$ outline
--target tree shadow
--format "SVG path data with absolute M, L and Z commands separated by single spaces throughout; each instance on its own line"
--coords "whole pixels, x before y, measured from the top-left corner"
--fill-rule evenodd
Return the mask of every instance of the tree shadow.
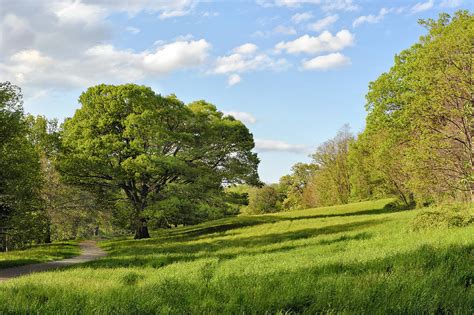
M 227 239 L 220 239 L 214 238 L 207 242 L 192 243 L 180 242 L 162 243 L 151 246 L 139 246 L 131 247 L 127 245 L 116 249 L 108 256 L 101 259 L 87 263 L 83 266 L 95 268 L 135 267 L 144 266 L 157 268 L 178 262 L 187 262 L 207 258 L 232 259 L 239 256 L 283 252 L 309 246 L 308 244 L 287 244 L 285 243 L 326 235 L 337 234 L 343 232 L 350 232 L 384 223 L 388 219 L 375 219 L 367 221 L 339 224 L 316 228 L 310 228 L 293 231 Z M 371 237 L 369 233 L 363 232 L 352 236 L 345 235 L 333 240 L 319 241 L 318 245 L 328 245 L 339 242 L 354 240 L 363 240 Z M 230 253 L 218 253 L 223 249 L 234 252 Z M 278 248 L 267 248 L 276 244 Z
M 384 207 L 382 208 L 374 209 L 343 213 L 335 214 L 321 214 L 302 216 L 288 218 L 284 218 L 284 220 L 292 221 L 323 218 L 344 217 L 347 217 L 367 215 L 375 215 L 395 213 L 403 211 L 406 211 L 406 209 L 396 209 Z

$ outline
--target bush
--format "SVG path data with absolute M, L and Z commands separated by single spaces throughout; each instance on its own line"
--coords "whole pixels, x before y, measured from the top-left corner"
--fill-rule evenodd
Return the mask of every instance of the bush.
M 413 231 L 420 230 L 438 228 L 442 228 L 463 227 L 468 225 L 474 223 L 474 216 L 469 206 L 458 204 L 456 205 L 445 205 L 427 209 L 419 213 L 413 220 L 410 225 L 410 229 Z
M 243 209 L 243 212 L 247 214 L 258 214 L 278 212 L 280 207 L 279 208 L 280 197 L 277 191 L 274 186 L 267 185 L 260 188 L 256 187 L 252 188 L 249 192 L 249 202 L 248 206 Z

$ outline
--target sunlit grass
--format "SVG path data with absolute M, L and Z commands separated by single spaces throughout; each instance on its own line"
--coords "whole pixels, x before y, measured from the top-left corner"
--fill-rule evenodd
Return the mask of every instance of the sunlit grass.
M 79 255 L 80 251 L 77 241 L 68 241 L 66 242 L 56 242 L 51 244 L 35 245 L 29 248 L 22 250 L 18 250 L 7 252 L 0 252 L 0 269 L 29 264 L 39 263 L 67 258 Z
M 0 284 L 0 299 L 9 303 L 0 303 L 0 312 L 51 313 L 242 313 L 310 313 L 325 312 L 366 313 L 383 312 L 398 313 L 443 312 L 472 313 L 474 309 L 474 227 L 428 230 L 413 232 L 409 229 L 410 222 L 420 210 L 400 211 L 388 210 L 383 207 L 391 200 L 378 201 L 260 216 L 243 216 L 215 221 L 199 225 L 154 233 L 153 239 L 136 241 L 132 240 L 108 241 L 100 244 L 111 254 L 104 259 L 66 270 L 36 274 Z

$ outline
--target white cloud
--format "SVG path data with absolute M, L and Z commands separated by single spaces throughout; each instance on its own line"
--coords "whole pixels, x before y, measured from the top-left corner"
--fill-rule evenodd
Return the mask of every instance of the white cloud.
M 339 19 L 339 17 L 336 13 L 335 15 L 330 15 L 317 21 L 314 23 L 308 25 L 308 28 L 311 30 L 319 32 L 325 29 L 334 23 Z
M 99 6 L 91 4 L 86 4 L 79 1 L 60 1 L 54 2 L 53 0 L 52 5 L 54 12 L 61 22 L 66 23 L 95 24 L 101 21 L 107 14 L 105 9 Z
M 228 85 L 231 86 L 235 85 L 241 82 L 241 77 L 237 74 L 233 74 L 228 77 Z
M 247 112 L 231 111 L 225 111 L 223 112 L 225 116 L 232 116 L 236 119 L 248 124 L 255 124 L 257 121 L 256 117 L 252 115 L 253 114 Z
M 388 9 L 384 8 L 382 8 L 379 12 L 379 14 L 377 15 L 372 15 L 360 16 L 354 20 L 353 25 L 353 27 L 356 27 L 362 24 L 367 23 L 374 24 L 379 22 L 383 19 L 386 14 L 390 12 Z
M 24 86 L 43 89 L 58 88 L 83 87 L 101 82 L 114 83 L 132 82 L 150 76 L 162 76 L 174 71 L 196 67 L 203 64 L 207 57 L 210 45 L 205 39 L 191 41 L 177 41 L 160 46 L 151 51 L 135 52 L 131 50 L 120 50 L 111 45 L 94 45 L 81 54 L 72 58 L 52 58 L 37 50 L 23 50 L 12 55 L 7 61 L 0 63 L 0 81 L 15 78 L 14 82 Z
M 194 66 L 202 64 L 208 56 L 208 52 L 210 48 L 210 45 L 205 39 L 194 41 L 179 41 L 162 46 L 157 49 L 155 53 L 147 54 L 144 55 L 143 60 L 144 66 L 158 73 L 168 73 L 175 70 Z
M 454 8 L 460 6 L 462 4 L 463 0 L 445 0 L 440 3 L 440 7 L 445 8 Z
M 143 11 L 155 13 L 160 13 L 160 18 L 169 18 L 182 16 L 191 13 L 199 1 L 187 0 L 161 0 L 157 1 L 143 0 L 123 1 L 111 0 L 83 0 L 84 3 L 89 4 L 91 3 L 104 8 L 109 11 L 125 12 L 132 16 L 133 16 Z M 65 2 L 75 2 L 75 0 L 59 0 Z
M 290 35 L 294 35 L 296 34 L 296 30 L 292 27 L 280 25 L 273 29 L 273 32 L 277 34 Z
M 280 152 L 303 153 L 308 153 L 308 147 L 304 145 L 298 144 L 292 144 L 282 141 L 277 140 L 259 139 L 255 139 L 255 150 L 263 152 L 276 151 Z
M 347 65 L 351 63 L 349 58 L 340 53 L 332 53 L 330 54 L 316 57 L 312 59 L 304 61 L 302 65 L 304 70 L 326 70 L 341 67 Z
M 324 11 L 332 11 L 336 10 L 351 11 L 357 10 L 358 6 L 353 3 L 353 0 L 257 0 L 257 3 L 264 7 L 280 6 L 281 7 L 297 8 L 303 5 L 316 5 L 320 7 Z
M 421 2 L 414 5 L 411 9 L 411 13 L 416 13 L 428 10 L 432 8 L 434 4 L 434 0 L 429 0 L 426 2 Z
M 210 72 L 217 74 L 242 73 L 252 71 L 263 70 L 267 69 L 274 70 L 284 69 L 287 65 L 287 61 L 284 59 L 274 59 L 266 54 L 262 53 L 256 55 L 235 53 L 225 56 L 217 57 L 214 67 Z
M 269 70 L 277 71 L 286 69 L 289 65 L 285 58 L 276 59 L 264 53 L 256 53 L 258 48 L 255 44 L 247 43 L 233 49 L 231 54 L 224 56 L 217 57 L 212 68 L 207 72 L 210 74 L 222 74 L 229 75 L 228 80 L 228 85 L 231 86 L 239 83 L 242 79 L 239 74 L 256 71 Z
M 326 11 L 342 10 L 343 11 L 354 11 L 358 9 L 358 6 L 353 3 L 353 0 L 326 0 L 322 5 L 322 9 Z
M 279 43 L 274 47 L 278 51 L 285 51 L 292 54 L 297 53 L 302 53 L 315 54 L 325 52 L 336 52 L 354 44 L 354 35 L 347 30 L 340 30 L 334 37 L 329 31 L 325 31 L 318 36 L 313 37 L 306 34 L 293 41 Z
M 140 29 L 132 26 L 128 26 L 130 27 L 126 27 L 126 30 L 132 34 L 138 34 L 140 31 Z
M 233 49 L 234 52 L 238 54 L 252 54 L 256 52 L 258 48 L 255 44 L 251 43 L 247 43 Z
M 313 16 L 314 15 L 310 12 L 304 12 L 300 13 L 297 13 L 292 16 L 291 20 L 295 23 L 299 24 L 300 23 L 308 20 L 312 18 Z

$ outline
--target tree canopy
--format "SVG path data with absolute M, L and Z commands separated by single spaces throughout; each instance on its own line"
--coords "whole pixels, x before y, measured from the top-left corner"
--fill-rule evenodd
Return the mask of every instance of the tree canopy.
M 147 87 L 130 84 L 117 86 L 101 85 L 90 88 L 79 97 L 80 107 L 73 117 L 65 122 L 62 141 L 63 151 L 60 160 L 60 170 L 69 182 L 95 190 L 100 189 L 112 194 L 123 194 L 133 209 L 133 218 L 136 229 L 135 238 L 148 237 L 146 208 L 152 208 L 158 201 L 163 201 L 172 188 L 206 187 L 218 190 L 227 184 L 258 181 L 257 169 L 258 161 L 256 154 L 252 152 L 254 145 L 253 137 L 245 125 L 231 117 L 224 116 L 214 105 L 201 101 L 186 105 L 173 96 L 164 97 L 157 94 Z

